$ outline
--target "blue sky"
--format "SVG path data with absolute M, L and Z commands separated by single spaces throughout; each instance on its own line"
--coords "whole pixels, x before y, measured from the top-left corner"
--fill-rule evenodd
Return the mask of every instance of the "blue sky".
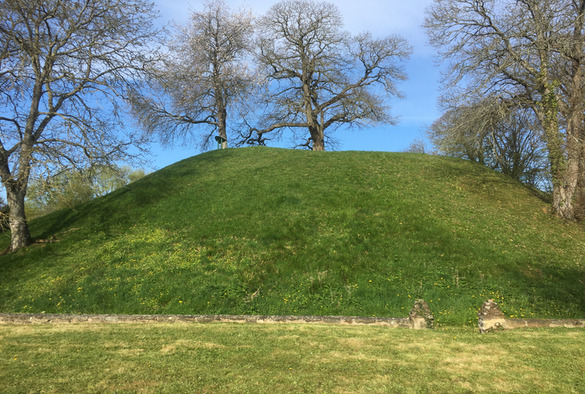
M 426 8 L 433 0 L 337 0 L 333 2 L 339 9 L 344 18 L 346 30 L 354 34 L 369 30 L 376 38 L 397 33 L 406 39 L 413 47 L 413 53 L 405 67 L 409 79 L 399 85 L 406 98 L 391 101 L 391 114 L 400 120 L 396 126 L 387 125 L 357 130 L 339 130 L 335 132 L 334 137 L 337 143 L 336 150 L 403 151 L 417 138 L 423 137 L 423 130 L 441 115 L 437 107 L 437 99 L 439 88 L 440 73 L 433 60 L 434 49 L 429 46 L 422 26 Z M 192 12 L 202 10 L 203 0 L 156 0 L 155 3 L 160 12 L 162 23 L 171 22 L 184 25 Z M 176 146 L 168 149 L 155 144 L 152 148 L 151 169 L 159 169 L 182 159 L 201 153 L 193 146 Z M 225 0 L 226 4 L 235 9 L 244 7 L 252 10 L 255 15 L 261 15 L 277 2 L 273 0 Z M 284 139 L 273 146 L 290 147 L 288 140 Z

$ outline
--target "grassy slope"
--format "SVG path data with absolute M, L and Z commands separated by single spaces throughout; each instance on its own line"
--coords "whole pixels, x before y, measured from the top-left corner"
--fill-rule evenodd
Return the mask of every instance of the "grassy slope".
M 70 211 L 62 211 L 32 222 L 33 236 L 46 239 L 54 235 L 59 242 L 34 245 L 21 253 L 0 257 L 0 312 L 140 313 L 323 314 L 405 316 L 416 297 L 430 301 L 440 324 L 475 324 L 476 311 L 485 298 L 496 298 L 508 315 L 544 317 L 585 317 L 585 229 L 579 225 L 562 223 L 546 213 L 547 204 L 507 177 L 466 161 L 424 155 L 362 152 L 313 152 L 260 148 L 208 152 L 168 167 L 110 195 Z

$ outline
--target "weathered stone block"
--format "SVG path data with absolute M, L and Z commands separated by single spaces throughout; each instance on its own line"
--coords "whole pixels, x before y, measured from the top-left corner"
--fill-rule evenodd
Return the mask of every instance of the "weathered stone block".
M 415 301 L 412 309 L 409 314 L 409 318 L 411 325 L 411 329 L 432 329 L 434 326 L 434 316 L 431 311 L 427 303 L 424 300 L 420 299 Z
M 507 328 L 507 325 L 505 317 L 503 313 L 500 309 L 498 305 L 492 298 L 484 302 L 478 314 L 478 321 L 479 329 L 480 333 L 484 333 L 490 331 L 498 329 L 503 329 Z

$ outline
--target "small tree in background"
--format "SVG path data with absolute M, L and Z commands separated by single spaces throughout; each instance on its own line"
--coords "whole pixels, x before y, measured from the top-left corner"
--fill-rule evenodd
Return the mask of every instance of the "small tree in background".
M 404 152 L 413 153 L 430 154 L 430 150 L 427 146 L 423 138 L 416 138 L 404 151 Z
M 481 100 L 467 106 L 460 106 L 449 110 L 429 127 L 427 134 L 440 154 L 468 159 L 497 170 L 531 186 L 547 189 L 550 182 L 545 144 L 543 140 L 539 124 L 530 109 L 509 108 L 505 102 L 492 98 Z
M 95 166 L 85 170 L 71 169 L 65 170 L 46 179 L 40 176 L 32 179 L 30 183 L 26 203 L 27 215 L 31 218 L 39 217 L 64 208 L 75 209 L 75 206 L 97 197 L 103 196 L 145 176 L 144 170 L 133 170 L 127 166 L 120 167 L 112 166 Z

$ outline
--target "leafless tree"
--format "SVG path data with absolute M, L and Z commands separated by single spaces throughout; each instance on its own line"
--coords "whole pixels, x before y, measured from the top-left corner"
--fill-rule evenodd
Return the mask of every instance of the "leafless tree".
M 583 147 L 584 143 L 583 120 L 584 113 L 583 78 L 585 59 L 583 36 L 585 25 L 585 0 L 436 0 L 427 10 L 426 26 L 432 43 L 440 49 L 440 56 L 449 63 L 445 80 L 446 94 L 443 101 L 462 104 L 467 96 L 497 96 L 515 103 L 520 107 L 531 107 L 540 123 L 546 144 L 553 189 L 553 212 L 559 216 L 571 220 L 575 218 L 574 209 L 575 196 L 579 186 L 579 174 L 583 172 Z
M 511 107 L 507 103 L 492 97 L 448 110 L 430 126 L 427 132 L 433 144 L 441 154 L 468 159 L 497 170 L 529 185 L 547 189 L 549 184 L 546 151 L 539 123 L 530 109 Z
M 3 0 L 0 4 L 0 177 L 5 188 L 10 209 L 11 249 L 16 250 L 32 243 L 24 208 L 24 203 L 31 171 L 61 165 L 81 165 L 85 162 L 107 162 L 124 157 L 138 138 L 121 130 L 120 99 L 147 59 L 142 53 L 153 53 L 153 38 L 157 35 L 151 24 L 155 16 L 151 5 L 142 0 Z
M 404 151 L 404 152 L 409 153 L 430 154 L 432 154 L 425 141 L 423 138 L 415 138 L 411 143 Z
M 190 23 L 185 27 L 170 41 L 168 56 L 163 63 L 156 68 L 151 69 L 149 89 L 134 97 L 133 102 L 134 111 L 138 119 L 148 132 L 158 134 L 163 142 L 171 143 L 178 139 L 185 141 L 196 131 L 201 130 L 200 126 L 207 126 L 208 132 L 204 134 L 203 146 L 216 132 L 223 148 L 227 148 L 228 134 L 228 115 L 230 111 L 245 105 L 245 99 L 253 89 L 255 81 L 253 72 L 248 63 L 253 32 L 253 19 L 250 11 L 233 11 L 221 0 L 214 0 L 205 4 L 203 12 L 196 12 L 192 14 Z
M 392 36 L 376 39 L 367 33 L 352 36 L 342 30 L 342 17 L 334 4 L 309 0 L 285 0 L 273 6 L 259 22 L 258 59 L 266 76 L 268 87 L 264 104 L 264 111 L 257 125 L 250 127 L 244 138 L 251 141 L 263 142 L 268 133 L 299 129 L 309 130 L 303 145 L 315 150 L 324 150 L 326 132 L 342 125 L 362 125 L 392 122 L 387 101 L 387 96 L 400 96 L 395 83 L 406 78 L 399 64 L 410 55 L 410 47 L 403 38 Z

